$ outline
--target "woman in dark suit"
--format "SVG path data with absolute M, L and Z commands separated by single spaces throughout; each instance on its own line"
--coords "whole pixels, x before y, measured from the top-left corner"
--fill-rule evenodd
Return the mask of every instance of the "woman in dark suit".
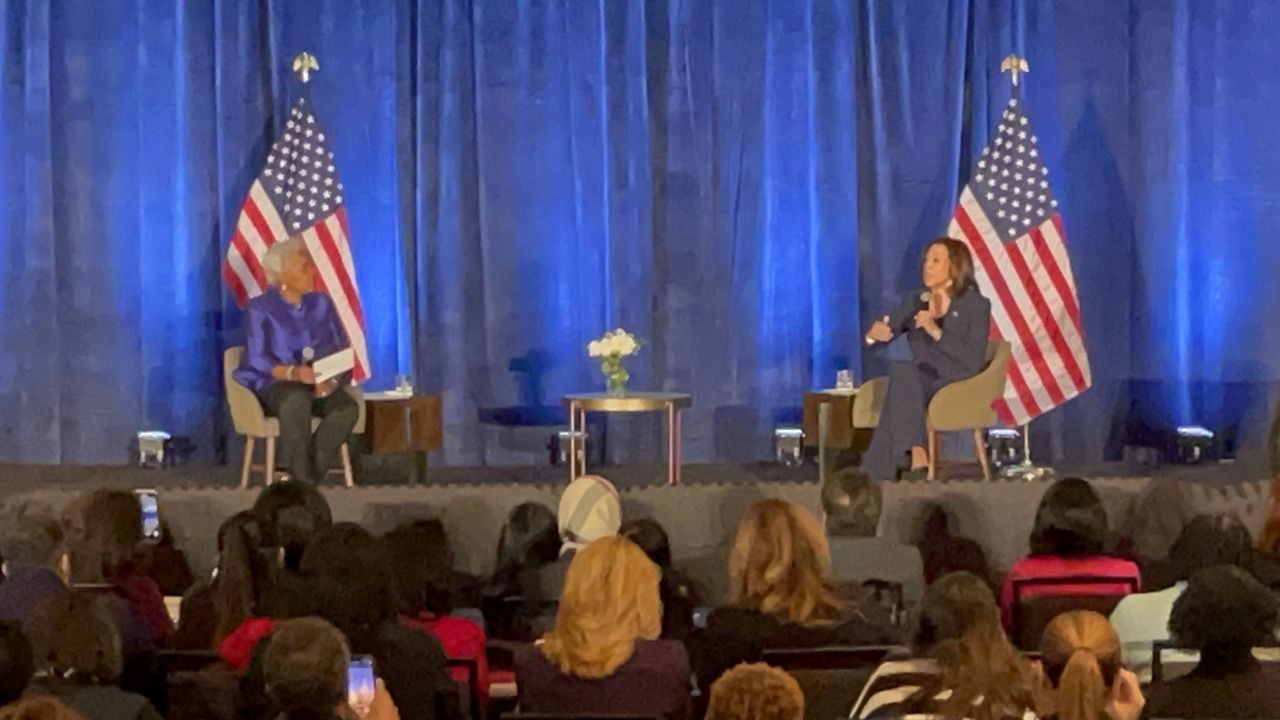
M 927 467 L 925 412 L 932 397 L 945 385 L 977 375 L 983 369 L 990 322 L 991 302 L 980 293 L 973 278 L 973 259 L 967 246 L 959 240 L 945 237 L 932 240 L 925 250 L 922 268 L 923 290 L 910 292 L 893 312 L 872 325 L 865 336 L 867 344 L 888 343 L 905 334 L 905 349 L 899 343 L 897 357 L 891 364 L 888 397 L 862 467 L 875 479 L 892 479 L 902 457 L 909 452 L 911 471 Z

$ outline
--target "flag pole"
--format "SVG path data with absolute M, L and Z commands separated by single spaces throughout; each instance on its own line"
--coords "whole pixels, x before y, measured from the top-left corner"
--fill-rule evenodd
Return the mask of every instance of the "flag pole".
M 1013 480 L 1022 480 L 1027 482 L 1053 479 L 1055 474 L 1052 468 L 1045 466 L 1038 466 L 1031 459 L 1029 420 L 1021 426 L 1021 432 L 1023 443 L 1023 459 L 1019 464 L 1003 468 L 1000 474 L 1003 478 Z M 1029 66 L 1026 60 L 1014 54 L 1010 54 L 1002 60 L 1000 68 L 1002 73 L 1010 73 L 1013 95 L 1018 97 L 1020 86 L 1020 74 L 1029 73 Z

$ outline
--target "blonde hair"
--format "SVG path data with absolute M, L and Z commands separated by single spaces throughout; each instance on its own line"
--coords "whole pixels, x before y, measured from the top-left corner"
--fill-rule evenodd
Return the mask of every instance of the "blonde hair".
M 661 629 L 661 607 L 659 597 L 659 571 L 643 552 L 629 540 L 617 536 L 598 539 L 576 554 L 568 570 L 554 629 L 543 637 L 541 652 L 564 673 L 585 678 L 601 678 L 609 676 L 631 657 L 636 641 L 657 639 Z
M 743 663 L 725 672 L 711 687 L 706 720 L 803 720 L 805 712 L 804 696 L 796 680 L 785 672 L 763 663 L 747 664 Z
M 1121 664 L 1121 646 L 1117 634 L 1105 616 L 1091 611 L 1074 611 L 1058 615 L 1045 629 L 1040 646 L 1043 662 L 1051 679 L 1055 678 L 1057 716 L 1062 720 L 1105 720 L 1105 708 L 1110 692 L 1110 681 Z
M 85 720 L 82 715 L 52 696 L 38 695 L 32 694 L 0 708 L 0 720 Z
M 287 259 L 305 253 L 309 253 L 309 249 L 301 236 L 297 235 L 271 245 L 263 256 L 262 261 L 263 270 L 269 285 L 274 286 L 278 285 Z
M 766 499 L 752 505 L 739 523 L 729 560 L 731 593 L 734 604 L 778 617 L 783 620 L 802 624 L 831 621 L 840 618 L 846 607 L 828 576 L 829 554 L 827 542 L 818 520 L 804 509 L 780 499 Z

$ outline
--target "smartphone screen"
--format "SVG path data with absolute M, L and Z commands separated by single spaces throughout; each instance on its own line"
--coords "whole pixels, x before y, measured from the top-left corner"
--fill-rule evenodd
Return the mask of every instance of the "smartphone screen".
M 134 491 L 141 510 L 143 526 L 142 530 L 144 539 L 151 541 L 159 541 L 161 532 L 158 510 L 158 499 L 155 489 L 139 489 Z
M 372 656 L 352 656 L 348 669 L 348 703 L 351 708 L 360 718 L 367 715 L 372 705 L 375 691 L 375 677 Z

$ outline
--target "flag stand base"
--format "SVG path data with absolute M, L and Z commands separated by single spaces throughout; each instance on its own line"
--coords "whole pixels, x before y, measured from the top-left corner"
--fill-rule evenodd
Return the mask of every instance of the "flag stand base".
M 1052 467 L 1040 466 L 1030 462 L 1025 462 L 1020 464 L 1002 468 L 998 475 L 1002 479 L 1029 482 L 1056 480 L 1056 474 Z

